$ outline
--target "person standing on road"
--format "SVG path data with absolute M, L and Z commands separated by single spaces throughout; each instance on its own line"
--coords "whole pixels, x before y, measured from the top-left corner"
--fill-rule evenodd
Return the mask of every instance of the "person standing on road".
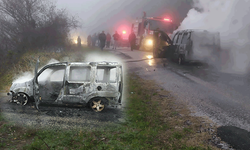
M 132 52 L 135 47 L 136 40 L 136 36 L 134 32 L 132 31 L 130 35 L 129 34 L 129 39 L 131 50 Z
M 102 51 L 105 46 L 106 38 L 106 36 L 103 30 L 102 33 L 99 35 L 100 47 Z
M 116 30 L 114 36 L 113 34 L 114 42 L 113 49 L 117 49 L 116 48 L 118 45 L 119 40 L 120 36 L 117 32 Z
M 77 41 L 78 48 L 79 47 L 81 47 L 81 40 L 80 36 L 78 36 Z
M 108 32 L 106 38 L 107 43 L 106 47 L 109 48 L 110 48 L 111 36 Z
M 100 40 L 100 36 L 102 32 L 101 31 L 98 35 L 98 37 L 97 42 L 99 47 L 101 47 Z
M 87 40 L 88 47 L 92 46 L 91 45 L 91 41 L 92 41 L 91 35 L 88 35 Z
M 96 33 L 92 35 L 92 46 L 94 47 L 96 44 Z

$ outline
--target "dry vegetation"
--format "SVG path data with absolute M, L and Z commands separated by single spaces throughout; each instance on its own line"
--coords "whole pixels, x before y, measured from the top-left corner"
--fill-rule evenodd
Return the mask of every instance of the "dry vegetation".
M 210 142 L 212 138 L 216 131 L 216 127 L 210 119 L 193 116 L 191 116 L 191 111 L 188 109 L 186 104 L 182 104 L 174 99 L 168 91 L 163 90 L 160 86 L 156 85 L 153 81 L 146 80 L 136 77 L 134 80 L 136 85 L 143 85 L 143 87 L 137 87 L 139 92 L 135 94 L 140 95 L 141 99 L 146 96 L 150 97 L 150 101 L 146 105 L 153 105 L 157 108 L 151 111 L 159 111 L 159 118 L 161 123 L 158 124 L 158 126 L 167 126 L 168 129 L 160 131 L 157 137 L 159 138 L 158 144 L 163 146 L 169 149 L 182 149 L 183 146 L 192 147 L 208 148 L 209 147 L 212 149 L 219 149 Z M 146 119 L 150 120 L 148 121 L 156 119 L 152 116 Z

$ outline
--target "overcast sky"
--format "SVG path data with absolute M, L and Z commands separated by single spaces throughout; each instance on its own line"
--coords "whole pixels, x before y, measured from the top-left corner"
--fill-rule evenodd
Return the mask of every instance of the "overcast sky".
M 87 34 L 92 34 L 96 32 L 100 32 L 103 30 L 106 32 L 111 32 L 111 33 L 120 28 L 125 28 L 128 30 L 131 26 L 131 21 L 137 17 L 142 17 L 143 11 L 147 12 L 147 16 L 158 16 L 171 17 L 174 22 L 178 23 L 184 19 L 188 11 L 191 7 L 190 0 L 55 0 L 58 7 L 61 8 L 65 8 L 72 14 L 78 16 L 82 25 L 82 28 L 78 30 L 76 34 L 85 36 Z

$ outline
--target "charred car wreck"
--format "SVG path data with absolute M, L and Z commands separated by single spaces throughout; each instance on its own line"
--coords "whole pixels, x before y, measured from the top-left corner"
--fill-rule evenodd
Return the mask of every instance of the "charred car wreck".
M 13 83 L 8 94 L 12 96 L 11 101 L 22 105 L 26 105 L 30 101 L 35 101 L 35 107 L 39 110 L 39 104 L 45 103 L 50 104 L 74 104 L 87 105 L 91 107 L 94 111 L 99 112 L 103 111 L 107 105 L 116 106 L 121 105 L 122 94 L 123 86 L 122 66 L 116 62 L 65 62 L 50 64 L 45 66 L 39 71 L 38 71 L 39 60 L 38 60 L 35 71 L 35 75 L 33 79 L 29 81 L 22 83 Z

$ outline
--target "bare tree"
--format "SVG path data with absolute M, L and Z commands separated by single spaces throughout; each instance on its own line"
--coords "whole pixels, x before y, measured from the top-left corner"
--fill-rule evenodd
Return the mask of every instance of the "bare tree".
M 52 1 L 48 0 L 0 0 L 0 51 L 3 57 L 7 57 L 9 54 L 18 56 L 27 50 L 32 49 L 40 49 L 46 47 L 64 47 L 69 38 L 69 33 L 71 29 L 78 27 L 78 22 L 76 18 L 69 15 L 65 9 L 57 9 L 55 5 Z M 0 61 L 5 61 L 2 58 Z M 14 59 L 10 60 L 13 61 Z
M 66 9 L 58 10 L 56 7 L 51 1 L 47 0 L 0 0 L 0 11 L 1 15 L 0 19 L 1 29 L 1 40 L 9 40 L 8 44 L 8 48 L 12 48 L 20 44 L 28 48 L 33 48 L 33 47 L 55 43 L 60 39 L 64 40 L 66 39 L 71 28 L 77 28 L 78 24 L 77 20 L 69 15 L 65 10 Z M 43 39 L 44 38 L 48 38 L 51 37 L 49 40 Z M 40 41 L 36 41 L 39 39 Z

